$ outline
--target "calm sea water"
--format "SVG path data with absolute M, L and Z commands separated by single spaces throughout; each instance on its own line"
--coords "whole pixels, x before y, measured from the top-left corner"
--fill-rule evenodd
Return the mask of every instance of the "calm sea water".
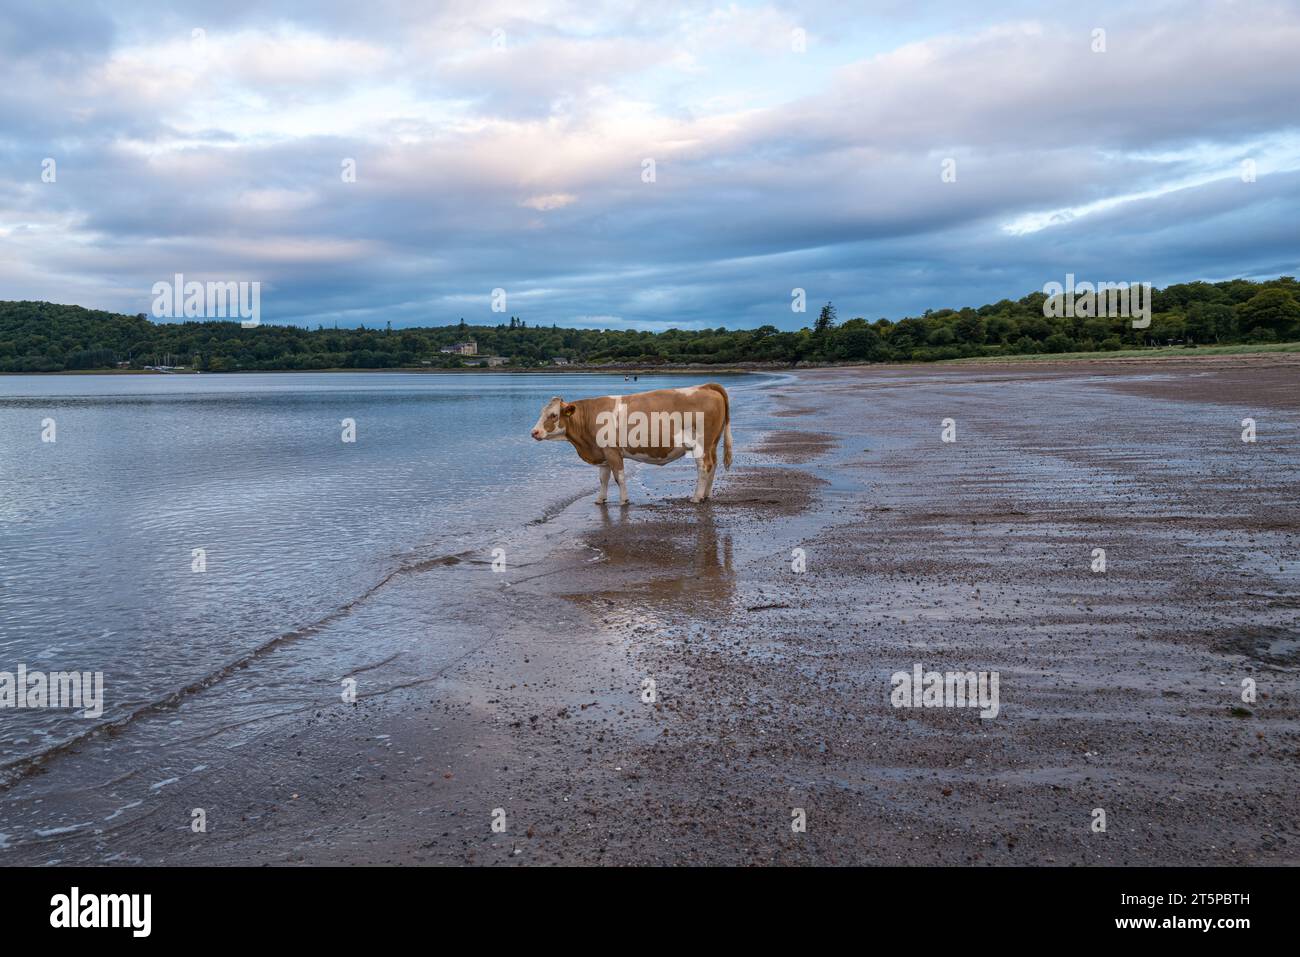
M 108 690 L 101 722 L 119 721 L 221 671 L 293 630 L 313 629 L 397 570 L 490 541 L 581 495 L 595 495 L 595 470 L 581 463 L 566 443 L 535 443 L 528 434 L 544 401 L 556 394 L 571 398 L 694 383 L 703 377 L 643 376 L 633 385 L 618 375 L 267 374 L 263 375 L 0 377 L 0 670 L 103 671 Z M 6 710 L 0 714 L 0 766 L 23 760 L 86 732 L 87 720 L 61 710 Z M 355 646 L 397 629 L 392 620 L 358 623 L 340 640 Z M 447 596 L 418 595 L 409 618 L 425 630 Z M 342 441 L 344 419 L 355 421 L 356 442 Z M 259 691 L 264 701 L 274 697 L 269 677 Z M 196 549 L 203 549 L 204 570 L 196 571 Z M 52 419 L 55 441 L 42 441 Z

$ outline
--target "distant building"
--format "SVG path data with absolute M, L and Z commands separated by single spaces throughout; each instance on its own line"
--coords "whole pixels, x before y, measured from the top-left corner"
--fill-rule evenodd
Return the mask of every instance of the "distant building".
M 570 360 L 565 357 L 553 357 L 551 361 L 553 365 L 562 366 L 570 365 Z
M 462 363 L 468 367 L 495 367 L 504 365 L 510 360 L 506 357 L 498 356 L 479 356 Z
M 468 341 L 455 343 L 447 347 L 442 347 L 439 351 L 443 354 L 455 354 L 460 355 L 473 356 L 478 354 L 476 341 Z

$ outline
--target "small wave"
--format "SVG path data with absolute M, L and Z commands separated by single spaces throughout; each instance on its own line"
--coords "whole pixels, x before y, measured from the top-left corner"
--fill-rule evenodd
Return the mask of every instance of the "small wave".
M 116 810 L 110 815 L 104 818 L 104 822 L 109 822 L 114 820 L 125 812 L 143 804 L 143 800 L 139 800 L 130 803 Z
M 577 501 L 589 495 L 589 490 L 583 490 L 557 500 L 546 506 L 539 518 L 531 520 L 527 525 L 534 526 L 544 524 L 552 520 Z
M 57 836 L 73 832 L 83 828 L 92 826 L 92 822 L 84 822 L 82 823 L 47 829 L 35 830 L 35 836 L 43 838 Z

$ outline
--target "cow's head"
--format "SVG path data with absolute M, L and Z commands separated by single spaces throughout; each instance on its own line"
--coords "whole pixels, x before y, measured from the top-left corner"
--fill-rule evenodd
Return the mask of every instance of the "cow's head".
M 566 432 L 567 419 L 572 416 L 575 410 L 575 406 L 571 404 L 566 404 L 561 397 L 557 396 L 551 399 L 543 408 L 537 422 L 531 431 L 532 437 L 537 440 L 564 438 Z

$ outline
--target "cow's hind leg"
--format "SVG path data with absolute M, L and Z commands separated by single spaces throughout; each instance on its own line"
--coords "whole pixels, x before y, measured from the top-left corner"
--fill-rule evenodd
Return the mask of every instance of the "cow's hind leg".
M 694 493 L 691 498 L 692 503 L 699 503 L 707 497 L 710 477 L 707 461 L 708 457 L 700 446 L 692 450 L 696 456 L 695 461 L 697 469 L 697 481 Z
M 708 467 L 704 490 L 704 498 L 707 500 L 711 499 L 713 483 L 717 473 L 717 465 L 716 452 L 708 457 Z
M 608 491 L 608 487 L 611 471 L 610 466 L 603 464 L 599 467 L 600 481 L 600 487 L 597 498 L 595 500 L 595 504 L 603 504 L 607 501 Z

